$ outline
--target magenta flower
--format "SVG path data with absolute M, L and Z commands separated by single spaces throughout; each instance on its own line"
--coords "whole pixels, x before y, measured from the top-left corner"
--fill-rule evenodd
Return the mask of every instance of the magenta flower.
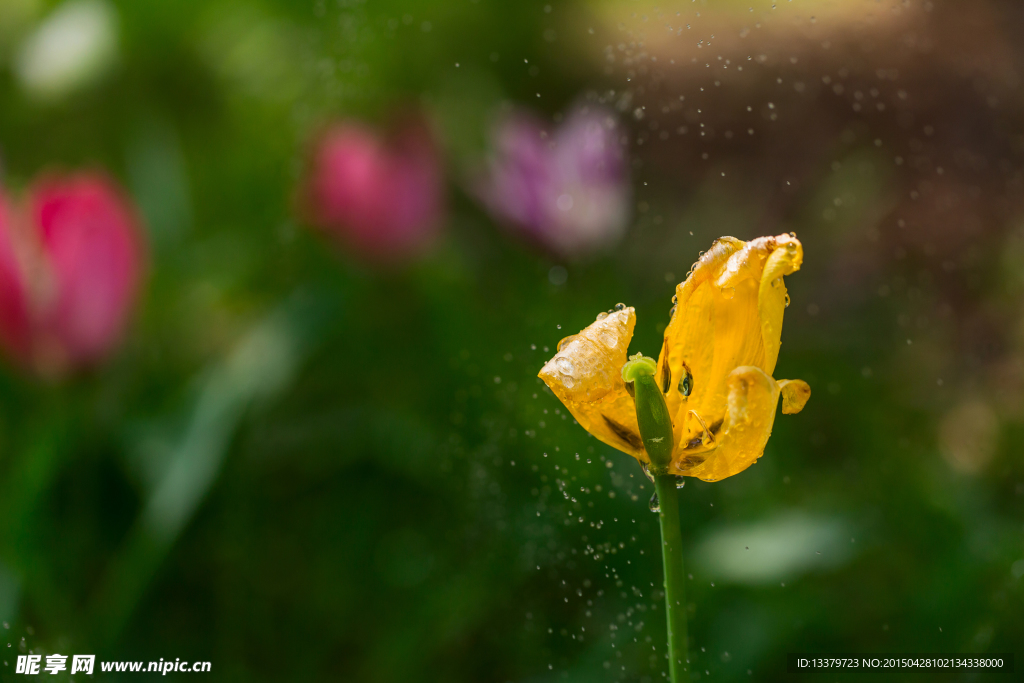
M 621 131 L 614 116 L 604 108 L 586 107 L 577 109 L 551 135 L 541 122 L 528 113 L 519 112 L 505 118 L 496 129 L 494 148 L 487 170 L 476 186 L 477 193 L 495 218 L 512 226 L 562 257 L 580 256 L 614 245 L 623 235 L 629 219 L 630 194 L 624 146 L 620 140 Z
M 71 176 L 50 176 L 37 181 L 30 190 L 23 211 L 16 211 L 0 200 L 0 343 L 11 358 L 43 375 L 52 376 L 102 360 L 118 343 L 137 295 L 145 258 L 144 240 L 133 208 L 116 185 L 102 175 L 84 173 Z
M 442 210 L 442 171 L 436 145 L 427 127 L 421 123 L 408 124 L 386 141 L 369 129 L 355 122 L 341 122 L 328 129 L 315 146 L 311 170 L 305 190 L 306 208 L 314 223 L 348 248 L 367 259 L 380 262 L 400 261 L 421 253 L 434 239 L 440 225 Z

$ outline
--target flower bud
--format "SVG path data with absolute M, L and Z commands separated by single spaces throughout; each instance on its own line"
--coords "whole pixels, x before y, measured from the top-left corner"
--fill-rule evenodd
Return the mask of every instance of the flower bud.
M 333 125 L 316 143 L 305 193 L 306 207 L 314 223 L 349 249 L 371 261 L 394 262 L 419 254 L 436 236 L 442 213 L 442 171 L 435 143 L 427 127 L 419 122 L 407 125 L 386 141 L 366 127 L 352 121 Z
M 134 210 L 113 182 L 100 175 L 87 173 L 70 176 L 49 176 L 34 183 L 21 213 L 0 207 L 0 341 L 10 357 L 42 374 L 52 376 L 99 361 L 117 345 L 137 294 L 144 261 L 144 242 Z
M 0 344 L 9 355 L 20 358 L 25 358 L 31 355 L 31 331 L 29 323 L 29 302 L 22 270 L 18 262 L 13 241 L 15 215 L 9 202 L 0 194 Z

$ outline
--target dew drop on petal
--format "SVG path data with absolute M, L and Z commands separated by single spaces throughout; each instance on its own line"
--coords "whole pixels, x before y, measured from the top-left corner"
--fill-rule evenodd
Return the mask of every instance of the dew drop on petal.
M 726 299 L 730 299 L 734 298 L 735 294 L 735 288 L 731 287 L 726 287 L 721 289 L 722 296 Z
M 693 382 L 691 374 L 687 370 L 680 379 L 678 383 L 678 389 L 682 396 L 687 397 L 689 396 L 692 390 Z
M 559 379 L 566 388 L 570 389 L 574 387 L 576 379 L 575 374 L 575 367 L 571 360 L 565 357 L 560 357 L 555 360 L 555 367 L 559 373 Z
M 611 349 L 617 347 L 619 340 L 619 336 L 611 329 L 603 329 L 598 334 L 600 341 L 606 346 Z
M 656 491 L 652 496 L 649 503 L 649 507 L 652 512 L 660 512 L 660 502 L 658 498 Z

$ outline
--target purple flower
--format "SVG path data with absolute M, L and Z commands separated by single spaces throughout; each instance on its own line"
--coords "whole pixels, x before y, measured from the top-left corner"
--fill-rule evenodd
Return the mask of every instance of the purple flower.
M 495 218 L 511 225 L 556 254 L 566 257 L 579 256 L 612 246 L 622 237 L 629 219 L 630 190 L 628 182 L 625 151 L 615 116 L 603 108 L 583 107 L 574 111 L 551 135 L 542 123 L 529 113 L 517 112 L 504 119 L 497 128 L 493 144 L 494 149 L 485 173 L 476 186 L 477 193 Z

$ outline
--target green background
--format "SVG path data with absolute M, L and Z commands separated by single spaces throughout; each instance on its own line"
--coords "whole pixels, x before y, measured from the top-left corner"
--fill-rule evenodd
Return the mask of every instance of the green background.
M 713 485 L 691 479 L 681 494 L 692 654 L 702 681 L 786 680 L 786 652 L 1019 652 L 1024 632 L 1024 190 L 1023 12 L 1010 0 L 902 4 L 803 2 L 566 3 L 477 1 L 117 2 L 117 59 L 99 77 L 55 99 L 34 97 L 17 77 L 17 51 L 54 3 L 0 0 L 0 150 L 5 188 L 15 196 L 46 168 L 105 168 L 125 185 L 145 216 L 151 251 L 145 293 L 122 348 L 101 369 L 58 383 L 40 382 L 11 369 L 0 374 L 0 596 L 7 677 L 19 652 L 95 653 L 100 660 L 211 660 L 210 680 L 468 681 L 663 681 L 665 642 L 656 518 L 646 508 L 652 490 L 633 460 L 586 435 L 535 376 L 557 342 L 620 301 L 636 307 L 639 321 L 631 350 L 657 354 L 675 284 L 715 237 L 797 232 L 805 247 L 805 268 L 793 275 L 777 377 L 806 379 L 815 392 L 803 414 L 779 417 L 764 457 L 746 472 Z M 495 114 L 517 103 L 554 118 L 582 100 L 607 102 L 628 126 L 634 208 L 630 231 L 612 252 L 567 263 L 525 244 L 482 212 L 465 190 Z M 312 134 L 332 118 L 354 117 L 381 125 L 414 106 L 430 113 L 446 151 L 448 213 L 441 243 L 416 263 L 380 269 L 336 248 L 298 220 L 294 200 Z M 938 680 L 934 674 L 829 674 L 805 680 Z M 568 269 L 564 285 L 548 275 L 555 265 Z

